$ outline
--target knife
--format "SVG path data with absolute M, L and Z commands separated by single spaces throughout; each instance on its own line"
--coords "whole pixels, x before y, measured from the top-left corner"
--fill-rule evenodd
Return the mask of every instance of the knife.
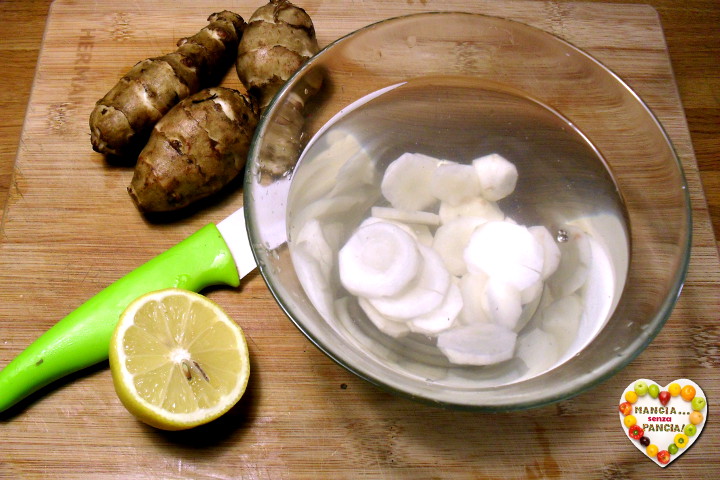
M 64 376 L 101 362 L 107 359 L 110 340 L 121 313 L 134 300 L 145 293 L 166 288 L 176 287 L 198 292 L 211 285 L 239 286 L 241 279 L 257 267 L 247 234 L 244 208 L 240 208 L 216 225 L 211 223 L 102 290 L 48 330 L 0 371 L 0 412 L 4 411 L 32 393 Z

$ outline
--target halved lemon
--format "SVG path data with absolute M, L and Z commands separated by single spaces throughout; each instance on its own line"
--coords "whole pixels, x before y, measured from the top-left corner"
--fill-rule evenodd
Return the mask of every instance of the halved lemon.
M 223 415 L 239 401 L 246 388 L 250 371 L 248 347 L 242 329 L 215 303 L 206 297 L 190 291 L 172 288 L 145 294 L 131 303 L 121 316 L 110 343 L 109 360 L 115 389 L 123 405 L 138 418 L 148 424 L 164 430 L 183 430 L 207 423 Z

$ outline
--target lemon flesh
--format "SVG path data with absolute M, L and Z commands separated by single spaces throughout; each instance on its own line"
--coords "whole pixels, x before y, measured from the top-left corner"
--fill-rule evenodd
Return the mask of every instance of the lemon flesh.
M 248 348 L 242 329 L 216 304 L 204 296 L 183 289 L 166 289 L 144 295 L 131 303 L 121 316 L 110 343 L 109 357 L 114 386 L 123 405 L 139 419 L 157 428 L 168 430 L 178 430 L 190 428 L 212 421 L 226 412 L 240 400 L 246 388 L 250 370 Z

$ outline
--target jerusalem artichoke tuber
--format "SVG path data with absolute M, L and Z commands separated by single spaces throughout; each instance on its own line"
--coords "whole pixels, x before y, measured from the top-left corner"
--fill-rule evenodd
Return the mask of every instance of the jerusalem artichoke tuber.
M 159 212 L 177 210 L 219 191 L 234 179 L 242 170 L 246 162 L 250 143 L 258 121 L 259 110 L 255 100 L 248 95 L 229 88 L 217 87 L 203 90 L 183 100 L 169 111 L 155 126 L 145 147 L 139 155 L 132 181 L 128 191 L 140 210 L 146 212 Z
M 239 78 L 248 92 L 258 100 L 262 112 L 266 108 L 276 93 L 297 70 L 319 49 L 312 20 L 303 9 L 286 0 L 270 0 L 267 4 L 257 9 L 251 16 L 239 46 L 236 67 Z M 259 158 L 259 168 L 262 184 L 268 184 L 284 176 L 295 167 L 302 145 L 305 101 L 319 90 L 322 78 L 319 72 L 305 75 L 288 95 L 286 99 L 276 110 L 272 128 L 267 129 Z
M 238 76 L 249 93 L 258 99 L 261 110 L 265 109 L 275 94 L 290 77 L 294 73 L 301 67 L 303 63 L 319 50 L 313 23 L 308 14 L 301 8 L 286 0 L 270 0 L 269 3 L 257 9 L 250 18 L 246 29 L 239 45 L 236 66 Z
M 153 127 L 168 111 L 182 99 L 219 80 L 231 65 L 236 55 L 238 43 L 246 24 L 242 17 L 230 11 L 224 11 L 210 15 L 208 25 L 191 37 L 180 39 L 176 52 L 139 62 L 97 103 L 90 117 L 91 142 L 94 150 L 107 155 L 122 156 L 137 153 L 142 147 Z

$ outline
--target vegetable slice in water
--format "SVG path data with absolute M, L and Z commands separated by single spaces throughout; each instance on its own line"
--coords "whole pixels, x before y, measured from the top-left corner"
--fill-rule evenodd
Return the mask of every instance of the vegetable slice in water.
M 440 334 L 437 340 L 437 346 L 448 358 L 452 363 L 468 365 L 489 365 L 508 360 L 513 356 L 517 338 L 517 334 L 503 326 L 490 323 L 479 323 L 449 330 Z
M 559 358 L 558 346 L 555 337 L 539 328 L 535 328 L 529 331 L 526 331 L 518 338 L 517 351 L 516 355 L 528 366 L 529 370 L 526 375 L 533 376 L 550 368 Z
M 463 305 L 462 295 L 459 288 L 456 284 L 452 283 L 449 288 L 447 293 L 441 304 L 435 309 L 423 315 L 418 316 L 410 320 L 408 324 L 411 331 L 431 336 L 433 336 L 452 327 Z
M 459 284 L 463 301 L 463 307 L 460 313 L 461 320 L 466 324 L 492 322 L 484 305 L 482 292 L 484 292 L 485 286 L 488 281 L 487 275 L 481 273 L 468 273 L 462 276 Z
M 559 345 L 560 351 L 565 350 L 570 347 L 576 337 L 583 310 L 582 304 L 580 298 L 576 295 L 570 295 L 554 302 L 542 310 L 542 315 L 541 328 L 555 337 Z
M 363 297 L 358 297 L 358 303 L 359 305 L 369 319 L 379 330 L 388 335 L 395 338 L 403 336 L 410 332 L 410 330 L 405 320 L 393 319 L 383 315 L 372 306 L 367 299 Z
M 373 216 L 371 216 L 363 221 L 358 228 L 375 223 L 382 222 L 391 223 L 401 228 L 416 239 L 420 243 L 429 246 L 431 246 L 433 242 L 433 235 L 428 226 L 423 224 L 406 223 L 396 220 L 390 220 Z
M 520 291 L 521 298 L 521 302 L 523 305 L 528 304 L 533 302 L 541 296 L 543 291 L 544 283 L 541 278 L 538 281 L 526 288 Z
M 505 216 L 496 203 L 492 202 L 480 197 L 475 197 L 458 204 L 452 204 L 448 202 L 441 202 L 438 213 L 443 224 L 448 223 L 454 219 L 460 217 L 478 217 L 487 221 L 495 220 L 500 221 L 504 220 Z
M 500 155 L 493 153 L 473 160 L 472 164 L 475 169 L 480 180 L 482 196 L 488 200 L 492 201 L 496 201 L 506 197 L 514 191 L 518 178 L 518 172 L 515 165 Z
M 430 212 L 420 211 L 401 210 L 393 208 L 373 206 L 371 210 L 371 213 L 373 217 L 394 221 L 403 222 L 409 224 L 413 224 L 433 226 L 438 226 L 440 223 L 440 217 L 436 214 Z
M 357 229 L 340 251 L 338 260 L 340 278 L 344 287 L 353 294 L 366 297 L 376 297 L 399 294 L 416 277 L 422 260 L 412 236 L 397 225 L 387 222 L 376 222 Z
M 473 166 L 461 164 L 454 162 L 448 162 L 438 166 L 433 173 L 431 184 L 431 193 L 440 200 L 454 205 L 459 204 L 468 199 L 479 196 L 481 191 L 481 184 L 479 179 Z
M 555 240 L 545 226 L 532 226 L 528 228 L 528 230 L 542 247 L 543 249 L 543 268 L 541 274 L 543 280 L 545 280 L 553 274 L 557 269 L 559 265 L 561 256 L 560 250 Z
M 486 222 L 485 219 L 478 217 L 462 217 L 454 218 L 454 219 L 440 226 L 437 230 L 435 234 L 432 246 L 440 255 L 445 265 L 451 274 L 458 276 L 464 275 L 467 271 L 467 265 L 463 257 L 463 253 L 469 242 L 471 236 L 477 227 Z
M 381 183 L 381 192 L 394 208 L 411 211 L 417 211 L 426 210 L 438 201 L 432 194 L 430 188 L 434 171 L 441 161 L 437 159 L 420 153 L 404 153 L 388 166 Z
M 519 290 L 523 290 L 533 284 L 539 279 L 543 268 L 544 254 L 542 247 L 535 239 L 526 227 L 506 222 L 492 221 L 481 225 L 472 235 L 469 243 L 464 253 L 464 257 L 470 271 L 474 272 L 481 271 L 496 280 L 510 284 Z
M 450 285 L 450 276 L 438 254 L 431 248 L 421 245 L 416 245 L 423 259 L 420 269 L 420 273 L 407 289 L 397 295 L 369 298 L 370 302 L 381 314 L 402 319 L 411 319 L 427 313 L 438 307 L 443 301 Z
M 565 240 L 558 244 L 561 256 L 557 270 L 548 280 L 548 285 L 556 298 L 568 296 L 581 288 L 587 280 L 589 267 L 592 260 L 592 248 L 586 233 L 579 228 L 571 225 L 565 225 L 561 230 Z
M 492 322 L 506 327 L 511 330 L 514 330 L 522 313 L 522 305 L 520 292 L 513 285 L 496 280 L 491 277 L 485 286 L 482 299 L 486 310 Z
M 329 278 L 334 262 L 334 255 L 332 249 L 327 240 L 319 221 L 315 219 L 305 223 L 299 232 L 295 244 L 304 246 L 307 252 L 313 256 L 318 263 L 325 276 Z

